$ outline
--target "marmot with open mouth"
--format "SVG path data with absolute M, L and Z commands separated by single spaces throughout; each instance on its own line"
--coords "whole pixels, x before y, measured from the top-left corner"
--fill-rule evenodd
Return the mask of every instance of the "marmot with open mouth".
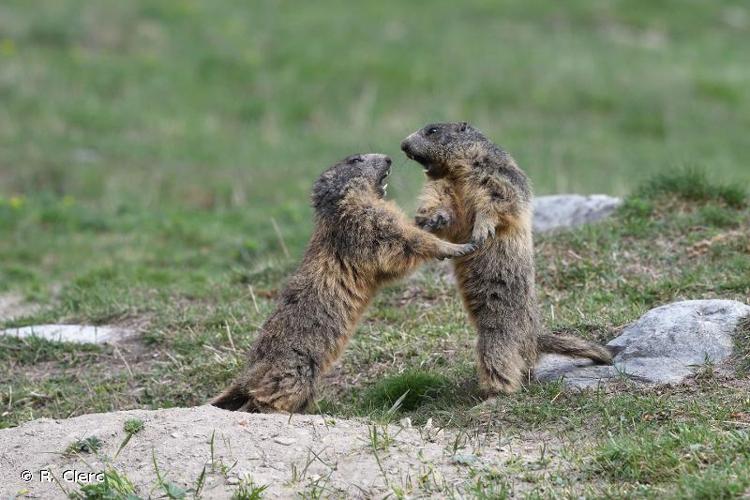
M 280 294 L 276 309 L 264 323 L 248 354 L 247 368 L 232 385 L 210 403 L 224 409 L 254 412 L 300 412 L 313 400 L 316 383 L 340 355 L 377 290 L 387 282 L 404 277 L 426 260 L 464 256 L 474 250 L 474 245 L 449 243 L 415 226 L 394 203 L 384 200 L 392 160 L 383 154 L 357 154 L 349 157 L 332 166 L 319 177 L 313 188 L 312 201 L 315 213 L 315 227 L 301 263 Z

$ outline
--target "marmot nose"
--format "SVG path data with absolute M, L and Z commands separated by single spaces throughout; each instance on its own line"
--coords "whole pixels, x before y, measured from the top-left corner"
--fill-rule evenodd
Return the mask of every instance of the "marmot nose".
M 391 166 L 392 162 L 392 159 L 389 157 L 387 155 L 384 159 L 387 165 L 390 166 Z
M 404 139 L 401 143 L 400 145 L 400 149 L 404 152 L 407 152 L 408 146 L 409 148 L 408 139 Z

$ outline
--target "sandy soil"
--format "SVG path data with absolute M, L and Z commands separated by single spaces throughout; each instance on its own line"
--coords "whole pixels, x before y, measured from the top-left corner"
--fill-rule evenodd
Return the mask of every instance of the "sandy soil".
M 32 314 L 38 309 L 35 305 L 26 303 L 20 295 L 10 293 L 6 294 L 0 294 L 0 322 L 7 321 L 23 316 Z
M 290 497 L 298 493 L 364 498 L 381 497 L 397 489 L 411 496 L 444 496 L 451 491 L 459 494 L 472 480 L 470 470 L 501 470 L 508 461 L 533 464 L 539 460 L 543 442 L 547 442 L 545 457 L 555 456 L 555 446 L 548 437 L 536 435 L 527 439 L 483 435 L 458 436 L 453 432 L 441 431 L 429 425 L 418 428 L 406 423 L 376 428 L 381 445 L 386 433 L 391 443 L 372 447 L 373 424 L 364 420 L 351 420 L 311 415 L 256 415 L 228 412 L 207 406 L 150 411 L 137 410 L 87 415 L 65 420 L 40 419 L 12 429 L 0 430 L 0 496 L 22 495 L 39 498 L 62 498 L 78 488 L 67 470 L 84 474 L 101 471 L 108 464 L 127 476 L 134 484 L 139 495 L 161 497 L 153 457 L 164 480 L 187 489 L 194 487 L 205 466 L 207 473 L 202 494 L 203 498 L 230 498 L 242 479 L 251 478 L 256 485 L 267 485 L 266 498 Z M 98 437 L 104 444 L 97 454 L 67 455 L 62 453 L 73 441 L 92 436 Z M 125 420 L 139 418 L 146 423 L 115 459 L 115 455 L 126 434 L 123 429 Z M 525 489 L 520 483 L 514 489 Z

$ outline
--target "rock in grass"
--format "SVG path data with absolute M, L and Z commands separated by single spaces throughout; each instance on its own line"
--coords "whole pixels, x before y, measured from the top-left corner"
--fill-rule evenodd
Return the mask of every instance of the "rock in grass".
M 535 370 L 536 378 L 542 382 L 563 379 L 566 386 L 580 388 L 594 387 L 619 379 L 625 379 L 644 384 L 678 384 L 695 373 L 708 363 L 717 364 L 732 356 L 734 345 L 733 336 L 741 320 L 750 315 L 750 306 L 732 300 L 693 300 L 673 303 L 653 309 L 624 329 L 623 333 L 607 344 L 620 350 L 614 359 L 614 366 L 593 366 L 590 361 L 555 355 L 547 355 L 541 358 Z
M 608 217 L 618 207 L 622 204 L 622 199 L 605 195 L 595 195 L 559 194 L 561 195 L 542 196 L 534 198 L 534 207 L 533 230 L 537 232 L 543 232 L 573 227 L 588 223 L 595 222 Z
M 117 328 L 102 326 L 47 324 L 0 330 L 0 336 L 24 338 L 36 337 L 51 341 L 80 343 L 85 344 L 111 344 L 123 339 L 131 334 L 129 331 Z

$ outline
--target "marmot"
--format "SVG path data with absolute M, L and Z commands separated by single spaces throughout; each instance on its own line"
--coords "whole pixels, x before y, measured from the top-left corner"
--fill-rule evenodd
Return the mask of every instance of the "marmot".
M 428 180 L 424 187 L 415 221 L 421 227 L 453 242 L 471 241 L 480 247 L 474 254 L 454 260 L 454 269 L 466 309 L 478 332 L 477 342 L 480 387 L 489 394 L 510 393 L 518 390 L 534 365 L 540 352 L 561 353 L 589 358 L 598 363 L 612 363 L 612 354 L 603 346 L 574 337 L 542 333 L 535 289 L 535 271 L 532 234 L 532 191 L 529 180 L 508 153 L 490 141 L 479 131 L 466 123 L 441 123 L 428 125 L 407 137 L 400 146 L 409 158 L 418 162 L 424 167 Z
M 315 215 L 315 227 L 300 266 L 280 293 L 276 309 L 265 322 L 249 351 L 246 370 L 234 383 L 210 403 L 224 409 L 254 412 L 282 411 L 295 412 L 303 410 L 313 398 L 316 382 L 339 356 L 376 291 L 386 282 L 405 276 L 426 260 L 463 256 L 475 249 L 473 244 L 452 244 L 416 227 L 396 205 L 384 199 L 391 162 L 390 157 L 380 154 L 352 155 L 326 170 L 314 184 L 312 199 Z

